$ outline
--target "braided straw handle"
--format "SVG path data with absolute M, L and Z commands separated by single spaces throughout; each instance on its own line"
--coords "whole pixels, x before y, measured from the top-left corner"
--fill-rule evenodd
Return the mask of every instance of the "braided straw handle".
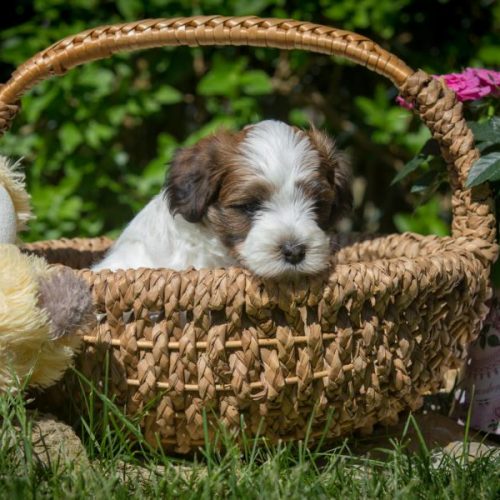
M 250 17 L 197 16 L 184 18 L 144 20 L 138 22 L 98 27 L 64 39 L 34 56 L 16 70 L 9 81 L 0 88 L 0 136 L 8 129 L 18 110 L 18 99 L 37 83 L 54 75 L 62 75 L 70 69 L 83 63 L 108 57 L 115 53 L 164 46 L 238 45 L 263 46 L 284 49 L 299 49 L 345 57 L 387 77 L 398 87 L 403 97 L 411 102 L 440 144 L 443 155 L 449 166 L 451 184 L 453 192 L 453 236 L 475 238 L 474 247 L 491 262 L 496 257 L 495 232 L 495 221 L 489 189 L 484 185 L 469 191 L 464 188 L 469 168 L 480 155 L 474 147 L 473 137 L 463 118 L 461 104 L 457 102 L 454 93 L 438 81 L 420 71 L 414 72 L 399 59 L 370 40 L 354 33 L 311 23 L 291 20 Z

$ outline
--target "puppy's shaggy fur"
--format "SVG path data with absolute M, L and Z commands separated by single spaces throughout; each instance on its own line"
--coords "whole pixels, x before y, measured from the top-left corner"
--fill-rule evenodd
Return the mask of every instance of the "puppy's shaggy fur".
M 268 120 L 252 125 L 237 133 L 223 131 L 199 141 L 196 145 L 179 150 L 174 157 L 164 189 L 131 222 L 103 261 L 94 266 L 94 270 L 144 267 L 182 269 L 192 266 L 199 268 L 241 265 L 264 277 L 278 278 L 288 275 L 310 275 L 319 273 L 327 267 L 330 253 L 329 234 L 336 220 L 349 208 L 352 202 L 347 164 L 335 148 L 333 141 L 317 130 L 303 131 L 280 122 Z

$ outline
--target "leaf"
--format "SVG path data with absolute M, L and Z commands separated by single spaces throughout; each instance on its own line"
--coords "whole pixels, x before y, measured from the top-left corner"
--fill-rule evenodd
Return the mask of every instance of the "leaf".
M 92 97 L 95 98 L 102 97 L 110 94 L 116 82 L 116 74 L 109 69 L 92 66 L 84 66 L 82 70 L 76 74 L 75 82 L 67 82 L 71 83 L 71 87 L 78 85 L 92 88 Z
M 146 116 L 150 115 L 159 111 L 160 107 L 160 103 L 156 100 L 152 94 L 145 93 L 139 96 L 139 100 L 141 108 L 141 116 Z
M 442 180 L 440 175 L 435 171 L 427 171 L 417 179 L 411 188 L 410 192 L 414 194 L 419 194 L 426 197 L 435 192 L 438 188 Z
M 301 127 L 305 127 L 309 126 L 310 122 L 310 118 L 306 112 L 306 111 L 300 108 L 295 108 L 290 110 L 289 115 L 289 120 L 291 124 Z
M 439 147 L 437 153 L 433 153 L 433 148 L 428 144 L 433 142 L 433 139 L 429 140 L 430 132 L 428 128 L 423 124 L 421 124 L 416 131 L 412 132 L 409 126 L 403 133 L 399 134 L 395 137 L 395 141 L 414 155 L 420 154 L 427 155 L 440 155 Z M 425 147 L 429 147 L 432 151 L 427 152 Z
M 253 15 L 257 15 L 262 12 L 265 8 L 269 6 L 274 5 L 280 2 L 275 2 L 275 0 L 254 0 L 251 2 L 235 2 L 233 7 L 234 11 L 233 15 L 238 16 Z
M 500 48 L 498 44 L 499 43 L 487 44 L 484 41 L 485 45 L 481 44 L 481 46 L 477 55 L 478 60 L 481 61 L 484 67 L 493 66 L 497 66 L 500 59 Z
M 391 186 L 399 182 L 417 169 L 422 165 L 428 162 L 428 156 L 418 155 L 404 165 L 402 169 L 396 175 L 391 182 Z
M 83 140 L 82 134 L 76 125 L 72 122 L 68 122 L 61 127 L 59 131 L 59 139 L 62 148 L 65 153 L 68 154 L 72 153 L 76 148 Z
M 272 85 L 271 80 L 267 74 L 263 71 L 259 70 L 251 70 L 245 72 L 242 76 L 240 81 L 243 87 L 244 93 L 251 95 L 260 95 L 269 94 L 273 89 Z
M 186 145 L 193 145 L 202 138 L 208 135 L 213 133 L 220 128 L 224 128 L 230 130 L 234 130 L 237 124 L 236 119 L 232 116 L 227 115 L 225 116 L 218 116 L 213 119 L 198 129 L 189 136 L 186 139 L 183 144 Z
M 141 0 L 117 0 L 117 7 L 121 15 L 127 20 L 132 20 L 139 19 L 143 18 L 142 11 L 143 13 L 143 6 Z
M 500 144 L 500 117 L 494 117 L 487 121 L 482 123 L 472 122 L 467 122 L 472 131 L 477 142 L 482 142 L 487 142 L 486 141 L 495 143 Z
M 86 139 L 88 143 L 91 147 L 96 149 L 100 147 L 103 141 L 110 139 L 113 135 L 114 131 L 113 127 L 99 123 L 95 122 L 91 122 L 85 132 Z
M 116 106 L 109 107 L 106 111 L 107 116 L 109 121 L 111 125 L 116 126 L 120 125 L 123 121 L 123 120 L 127 113 L 126 105 L 118 105 Z
M 221 58 L 215 58 L 214 63 L 209 72 L 205 74 L 203 78 L 199 81 L 197 89 L 198 93 L 205 96 L 218 95 L 229 96 L 234 95 L 239 86 L 241 86 L 241 79 L 242 73 L 247 63 L 246 58 L 240 58 L 234 61 L 228 61 Z
M 173 87 L 168 85 L 163 85 L 155 94 L 155 99 L 158 103 L 163 104 L 174 104 L 178 103 L 182 101 L 183 97 L 182 93 Z
M 412 213 L 396 213 L 393 219 L 395 225 L 400 232 L 413 232 L 421 234 L 435 234 L 441 236 L 449 235 L 449 226 L 440 215 L 441 209 L 437 198 L 432 198 L 428 203 L 421 205 Z
M 500 180 L 500 152 L 492 152 L 480 158 L 473 164 L 468 176 L 466 187 L 470 188 L 481 184 L 487 181 L 493 181 Z
M 482 152 L 496 145 L 497 145 L 497 143 L 493 141 L 484 141 L 486 142 L 482 142 L 477 145 L 477 149 L 481 152 Z
M 27 120 L 32 123 L 37 121 L 51 105 L 56 100 L 61 97 L 59 89 L 55 86 L 51 88 L 46 84 L 49 82 L 45 82 L 32 95 L 28 95 L 23 104 L 24 112 Z

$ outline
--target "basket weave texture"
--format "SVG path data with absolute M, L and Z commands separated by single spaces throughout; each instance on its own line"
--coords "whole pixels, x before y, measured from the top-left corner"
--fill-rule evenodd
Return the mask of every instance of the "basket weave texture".
M 91 272 L 87 267 L 111 245 L 108 239 L 47 241 L 26 245 L 26 250 L 45 256 L 50 262 L 73 267 L 89 284 L 95 301 L 98 323 L 92 334 L 84 338 L 85 348 L 76 363 L 80 371 L 124 406 L 129 415 L 139 415 L 146 438 L 171 450 L 187 452 L 204 443 L 203 418 L 208 418 L 208 433 L 213 433 L 221 424 L 237 435 L 243 425 L 247 436 L 264 435 L 272 441 L 337 436 L 359 429 L 369 430 L 375 422 L 393 422 L 403 408 L 417 409 L 425 392 L 438 390 L 445 370 L 458 366 L 465 356 L 467 345 L 477 336 L 487 310 L 489 265 L 496 259 L 495 224 L 489 188 L 485 185 L 467 191 L 464 186 L 469 168 L 479 155 L 462 115 L 461 105 L 443 84 L 420 71 L 414 72 L 398 59 L 362 36 L 328 27 L 290 20 L 210 16 L 167 20 L 163 19 L 97 28 L 63 40 L 26 62 L 0 90 L 0 134 L 6 130 L 18 110 L 18 98 L 37 82 L 88 61 L 110 56 L 113 52 L 166 45 L 244 45 L 302 49 L 347 57 L 391 79 L 431 130 L 448 165 L 452 196 L 453 221 L 451 238 L 426 237 L 408 233 L 383 237 L 354 236 L 339 238 L 329 273 L 293 284 L 264 281 L 239 268 L 175 271 L 160 269 Z M 67 379 L 61 390 L 77 392 Z

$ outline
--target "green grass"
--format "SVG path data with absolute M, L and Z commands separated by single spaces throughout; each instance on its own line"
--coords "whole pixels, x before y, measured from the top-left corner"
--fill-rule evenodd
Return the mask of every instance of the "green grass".
M 108 398 L 95 394 L 87 400 L 90 412 L 79 417 L 78 428 L 90 460 L 89 464 L 54 462 L 44 464 L 36 459 L 31 441 L 32 425 L 31 417 L 19 392 L 0 397 L 0 497 L 9 499 L 50 498 L 194 498 L 301 498 L 465 498 L 500 498 L 500 458 L 498 453 L 471 460 L 464 456 L 456 458 L 427 449 L 423 439 L 418 453 L 410 454 L 400 442 L 393 441 L 383 460 L 368 459 L 350 452 L 351 442 L 347 441 L 333 449 L 307 447 L 301 443 L 271 447 L 245 442 L 242 450 L 222 431 L 219 437 L 225 451 L 218 451 L 210 445 L 189 460 L 169 456 L 151 448 L 142 438 L 137 424 L 128 420 Z M 104 406 L 98 411 L 93 402 L 96 395 Z M 132 444 L 129 435 L 136 436 L 137 444 Z M 416 424 L 409 418 L 408 426 Z

